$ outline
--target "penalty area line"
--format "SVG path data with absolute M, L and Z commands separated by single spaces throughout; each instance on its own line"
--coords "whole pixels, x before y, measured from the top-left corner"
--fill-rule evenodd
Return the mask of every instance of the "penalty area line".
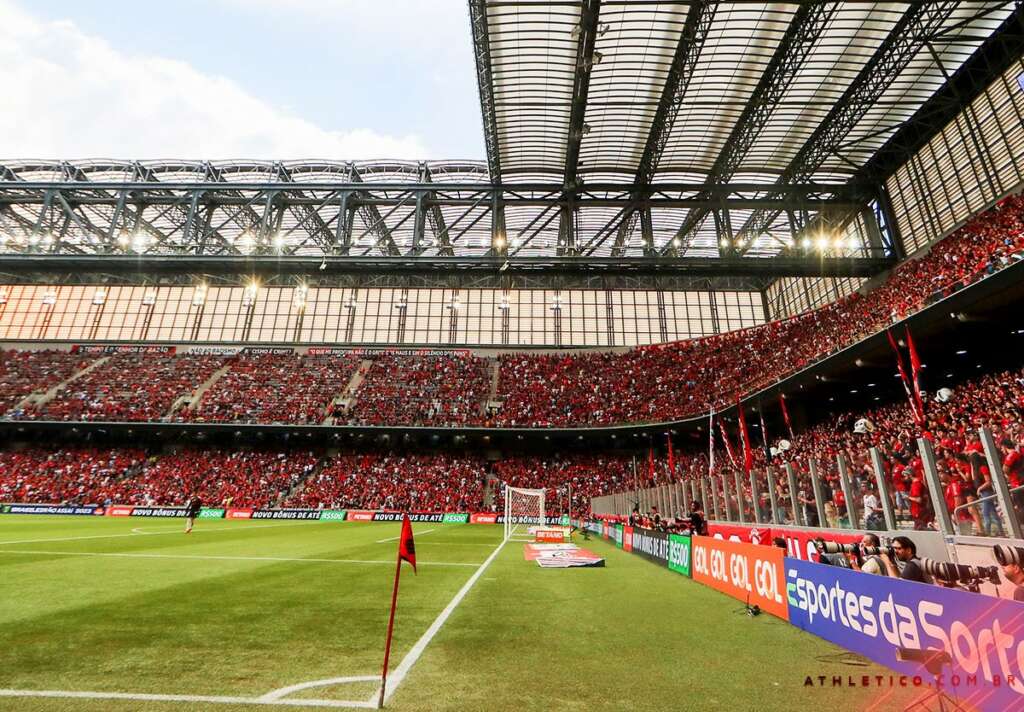
M 384 698 L 386 703 L 404 679 L 412 667 L 418 660 L 428 645 L 484 572 L 501 551 L 507 540 L 502 541 L 462 587 L 402 660 L 395 670 L 389 673 Z M 380 687 L 377 692 L 367 701 L 375 706 L 379 696 Z

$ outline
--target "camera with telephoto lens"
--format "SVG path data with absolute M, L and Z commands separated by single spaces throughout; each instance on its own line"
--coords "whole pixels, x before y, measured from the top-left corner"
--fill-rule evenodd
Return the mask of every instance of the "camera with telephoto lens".
M 820 538 L 814 542 L 817 551 L 821 554 L 852 554 L 859 552 L 859 545 L 854 543 L 842 544 L 837 542 L 827 541 Z
M 966 565 L 947 562 L 940 562 L 923 557 L 920 562 L 924 572 L 933 578 L 946 582 L 954 583 L 961 587 L 974 592 L 978 592 L 980 584 L 987 582 L 997 586 L 1000 584 L 999 570 L 998 566 L 984 566 Z
M 891 559 L 895 560 L 896 556 L 894 548 L 890 546 L 870 546 L 860 545 L 859 549 L 863 557 L 887 555 Z

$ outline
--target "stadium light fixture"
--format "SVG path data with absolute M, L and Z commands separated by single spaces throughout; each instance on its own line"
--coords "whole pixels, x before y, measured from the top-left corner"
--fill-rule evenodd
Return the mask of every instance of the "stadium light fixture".
M 816 242 L 816 246 L 819 252 L 824 252 L 828 250 L 829 244 L 827 237 L 822 235 L 817 238 Z
M 253 238 L 251 231 L 246 230 L 238 237 L 237 244 L 240 250 L 245 253 L 251 253 L 255 246 L 255 241 Z
M 720 241 L 720 246 L 724 248 L 728 248 L 730 244 L 729 240 L 726 238 L 722 238 Z
M 255 303 L 259 287 L 258 281 L 254 279 L 251 279 L 245 288 L 244 293 L 243 291 L 242 305 L 246 307 L 251 306 Z
M 677 237 L 676 237 L 672 239 L 672 246 L 677 249 L 681 246 L 681 240 Z
M 141 231 L 137 231 L 132 240 L 132 246 L 135 252 L 143 252 L 148 246 L 149 240 L 147 234 Z
M 127 248 L 130 244 L 131 240 L 130 235 L 127 229 L 122 229 L 118 235 L 117 240 L 118 245 L 123 248 Z
M 34 247 L 38 244 L 40 240 L 40 236 L 35 231 L 29 235 L 28 242 L 29 245 Z
M 272 238 L 272 242 L 273 246 L 277 251 L 281 251 L 284 245 L 284 237 L 279 233 L 275 233 Z

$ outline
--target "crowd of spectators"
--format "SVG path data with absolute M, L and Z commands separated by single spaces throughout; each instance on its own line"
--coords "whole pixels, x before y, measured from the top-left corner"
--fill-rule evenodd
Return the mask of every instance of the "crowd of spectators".
M 620 351 L 543 354 L 511 353 L 500 356 L 496 412 L 485 414 L 491 383 L 491 361 L 464 353 L 363 355 L 371 362 L 354 394 L 346 390 L 361 357 L 356 355 L 304 355 L 244 352 L 231 360 L 230 370 L 218 379 L 195 407 L 180 411 L 175 417 L 189 421 L 294 424 L 322 423 L 328 417 L 358 425 L 389 425 L 547 427 L 673 421 L 733 403 L 735 397 L 766 386 L 872 333 L 945 295 L 1024 257 L 1024 198 L 1012 195 L 933 246 L 925 254 L 899 265 L 878 285 L 803 314 L 751 328 L 703 338 Z M 55 399 L 24 416 L 76 420 L 160 420 L 176 398 L 197 387 L 219 362 L 219 357 L 121 353 L 66 387 Z M 0 359 L 0 405 L 6 411 L 31 391 L 43 390 L 70 376 L 83 359 L 67 352 L 5 352 Z M 336 398 L 348 403 L 347 409 L 331 405 Z
M 489 393 L 491 378 L 488 360 L 460 352 L 446 354 L 424 355 L 380 355 L 375 358 L 355 394 L 355 400 L 347 416 L 354 425 L 406 425 L 461 426 L 481 424 L 484 403 Z
M 539 355 L 511 354 L 501 356 L 498 398 L 503 401 L 494 423 L 503 426 L 562 426 L 671 421 L 706 412 L 710 406 L 730 405 L 735 397 L 773 383 L 925 306 L 930 302 L 1024 257 L 1024 196 L 1010 196 L 940 242 L 923 255 L 899 265 L 879 286 L 865 293 L 856 293 L 823 307 L 788 319 L 710 337 L 638 348 L 625 352 Z
M 791 446 L 770 461 L 762 447 L 753 449 L 753 473 L 759 484 L 756 499 L 749 482 L 724 449 L 715 451 L 714 490 L 706 479 L 709 516 L 738 522 L 742 508 L 745 521 L 772 520 L 770 488 L 774 489 L 778 521 L 839 528 L 884 529 L 886 523 L 869 448 L 878 448 L 894 512 L 901 526 L 921 530 L 937 528 L 935 512 L 917 442 L 918 435 L 931 441 L 942 490 L 940 497 L 960 534 L 1005 536 L 995 498 L 992 478 L 977 431 L 982 426 L 991 429 L 1008 485 L 1015 516 L 1024 523 L 1024 489 L 1013 491 L 1024 486 L 1024 368 L 978 376 L 927 402 L 924 425 L 916 427 L 906 400 L 899 400 L 864 411 L 840 412 L 786 440 Z M 706 452 L 676 452 L 674 477 L 668 472 L 664 457 L 658 459 L 653 470 L 643 468 L 641 486 L 648 487 L 676 481 L 701 481 L 710 471 Z M 848 502 L 842 487 L 837 456 L 847 464 L 852 502 Z M 812 458 L 819 480 L 824 520 L 819 517 L 817 495 L 810 476 Z M 797 490 L 791 500 L 784 462 L 794 468 Z M 738 449 L 735 427 L 731 428 L 734 449 Z M 616 491 L 629 491 L 630 482 Z
M 25 398 L 33 392 L 45 392 L 70 377 L 88 363 L 89 359 L 69 351 L 45 350 L 32 351 L 2 350 L 0 354 L 0 413 L 6 413 L 14 408 Z
M 622 490 L 632 479 L 631 458 L 621 455 L 583 453 L 567 454 L 560 455 L 511 457 L 494 462 L 494 473 L 496 478 L 493 505 L 497 512 L 504 511 L 504 486 L 545 490 L 545 509 L 548 514 L 569 514 L 570 508 L 574 516 L 590 512 L 590 498 Z
M 32 419 L 74 421 L 158 421 L 166 419 L 172 406 L 178 398 L 189 395 L 213 374 L 223 363 L 223 357 L 208 355 L 176 355 L 172 353 L 144 352 L 117 352 L 111 355 L 101 364 L 62 387 L 52 399 L 35 407 L 28 407 L 20 417 Z
M 440 453 L 408 455 L 369 453 L 341 455 L 331 460 L 292 497 L 285 504 L 291 507 L 383 509 L 390 510 L 439 512 L 480 510 L 484 505 L 486 463 L 481 457 Z
M 197 495 L 207 506 L 268 507 L 276 505 L 280 499 L 314 470 L 319 458 L 315 453 L 307 451 L 239 450 L 231 451 L 187 448 L 174 453 L 151 458 L 137 477 L 132 478 L 119 503 L 141 505 L 184 505 L 188 495 Z
M 197 495 L 210 506 L 264 507 L 273 505 L 312 472 L 319 459 L 316 454 L 305 451 L 282 452 L 253 450 L 228 451 L 209 449 L 185 448 L 175 453 L 152 456 L 137 448 L 68 447 L 59 449 L 33 448 L 0 452 L 0 501 L 26 503 L 169 506 L 184 505 L 189 496 Z
M 180 412 L 180 419 L 199 422 L 217 422 L 287 424 L 319 424 L 324 422 L 330 413 L 333 400 L 344 395 L 360 361 L 358 355 L 305 355 L 265 353 L 243 353 L 232 359 L 229 370 L 218 379 L 194 406 Z
M 0 501 L 9 502 L 44 503 L 93 504 L 121 498 L 125 481 L 139 471 L 145 459 L 144 451 L 136 449 L 120 449 L 77 447 L 56 449 L 33 448 L 0 452 Z

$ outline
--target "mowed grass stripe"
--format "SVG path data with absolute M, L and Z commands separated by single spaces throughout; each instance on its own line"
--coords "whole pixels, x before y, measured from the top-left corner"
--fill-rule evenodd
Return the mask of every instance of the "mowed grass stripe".
M 606 568 L 544 569 L 523 559 L 522 544 L 509 544 L 442 630 L 392 699 L 392 708 L 401 712 L 468 709 L 529 710 L 701 710 L 789 712 L 795 709 L 859 709 L 888 691 L 842 688 L 808 689 L 803 686 L 807 675 L 889 674 L 881 666 L 849 667 L 817 659 L 842 652 L 839 648 L 766 615 L 753 619 L 741 613 L 742 603 L 598 539 L 578 543 L 607 558 Z
M 315 678 L 373 673 L 379 665 L 393 571 L 390 566 L 321 567 L 311 571 L 309 563 L 254 561 L 203 562 L 174 560 L 98 559 L 81 556 L 11 564 L 23 555 L 0 555 L 5 571 L 0 587 L 0 688 L 78 689 L 209 694 L 253 694 Z M 224 542 L 233 550 L 246 546 L 257 557 L 264 546 L 304 553 L 311 551 L 355 551 L 378 557 L 395 549 L 373 543 L 398 525 L 324 526 L 277 530 L 273 540 L 254 532 L 249 539 Z M 470 575 L 473 569 L 432 567 L 428 563 L 402 594 L 394 655 L 402 656 Z M 439 556 L 463 556 L 472 567 L 483 558 L 479 549 L 458 553 L 444 547 L 445 540 L 489 538 L 496 546 L 500 532 L 452 526 L 432 547 L 420 547 L 419 558 L 426 563 Z M 137 538 L 103 539 L 105 548 L 138 546 Z M 179 550 L 195 549 L 199 537 L 181 535 Z M 212 539 L 201 545 L 204 550 L 213 546 Z

